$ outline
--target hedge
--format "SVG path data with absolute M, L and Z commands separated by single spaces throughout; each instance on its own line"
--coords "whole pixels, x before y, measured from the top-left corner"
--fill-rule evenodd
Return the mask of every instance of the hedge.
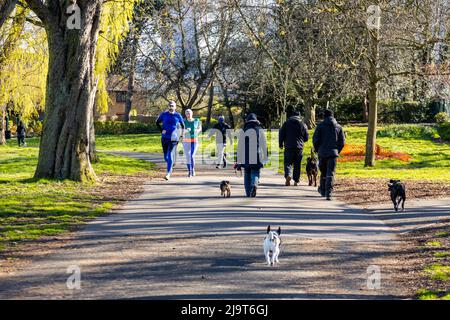
M 442 139 L 446 141 L 450 141 L 450 122 L 447 122 L 439 124 L 437 130 L 439 135 Z
M 95 122 L 95 131 L 97 135 L 105 135 L 128 134 L 147 134 L 160 132 L 155 124 L 135 123 L 131 123 L 115 121 L 108 121 L 106 122 Z

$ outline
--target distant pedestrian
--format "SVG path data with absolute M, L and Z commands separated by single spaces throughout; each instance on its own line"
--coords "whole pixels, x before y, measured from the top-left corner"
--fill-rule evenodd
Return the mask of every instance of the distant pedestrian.
M 291 180 L 293 179 L 296 187 L 299 183 L 301 174 L 301 162 L 302 160 L 304 143 L 309 140 L 309 135 L 307 127 L 301 120 L 300 113 L 296 111 L 292 111 L 289 115 L 289 119 L 285 122 L 280 130 L 279 137 L 279 143 L 280 149 L 285 149 L 284 154 L 284 160 L 285 184 L 286 186 L 290 186 Z
M 345 145 L 345 135 L 343 129 L 337 122 L 332 111 L 327 109 L 324 113 L 325 118 L 323 122 L 319 124 L 315 131 L 313 138 L 313 144 L 315 149 L 318 153 L 319 157 L 320 183 L 319 190 L 320 194 L 328 200 L 332 200 L 332 195 L 334 188 L 335 174 L 338 157 Z
M 18 146 L 20 147 L 21 145 L 26 146 L 26 140 L 25 142 L 26 134 L 26 129 L 24 123 L 21 121 L 19 121 L 17 128 L 17 132 Z
M 244 181 L 246 196 L 249 197 L 256 197 L 260 176 L 260 171 L 268 160 L 268 151 L 266 138 L 260 123 L 257 119 L 256 115 L 252 113 L 247 116 L 244 127 L 239 136 L 237 151 L 237 169 L 240 170 L 244 167 Z
M 176 112 L 176 103 L 172 100 L 169 104 L 168 110 L 160 114 L 156 122 L 157 125 L 161 132 L 162 136 L 161 142 L 163 148 L 164 158 L 167 164 L 167 170 L 165 178 L 167 180 L 169 180 L 172 172 L 173 171 L 174 157 L 173 151 L 177 146 L 181 138 L 184 133 L 185 126 L 184 121 L 181 115 Z
M 213 126 L 213 130 L 210 133 L 208 137 L 209 138 L 214 134 L 216 134 L 216 156 L 217 154 L 216 168 L 219 169 L 220 167 L 225 168 L 227 167 L 227 158 L 226 149 L 228 141 L 227 137 L 232 143 L 231 126 L 225 122 L 225 116 L 219 116 L 218 123 Z
M 199 135 L 202 131 L 202 122 L 198 119 L 193 117 L 193 110 L 189 109 L 185 111 L 186 118 L 184 122 L 185 126 L 185 132 L 183 140 L 184 153 L 186 157 L 188 172 L 188 177 L 192 177 L 195 176 L 195 157 L 199 144 Z

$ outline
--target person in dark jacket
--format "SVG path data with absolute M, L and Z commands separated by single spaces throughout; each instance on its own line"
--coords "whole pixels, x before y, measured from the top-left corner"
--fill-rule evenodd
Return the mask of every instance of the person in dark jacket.
M 302 121 L 300 117 L 300 112 L 294 111 L 289 114 L 290 118 L 285 122 L 280 130 L 279 137 L 279 143 L 280 149 L 285 149 L 284 154 L 284 169 L 286 182 L 284 184 L 289 187 L 292 179 L 293 178 L 296 187 L 300 181 L 301 162 L 302 160 L 304 143 L 309 140 L 309 134 L 306 126 Z
M 319 192 L 328 200 L 332 200 L 332 196 L 337 160 L 338 157 L 345 145 L 345 137 L 343 129 L 337 122 L 332 111 L 327 109 L 324 114 L 325 118 L 323 122 L 319 124 L 315 131 L 313 138 L 313 144 L 315 149 L 318 153 L 319 158 L 320 182 Z
M 209 138 L 214 134 L 216 134 L 216 143 L 217 157 L 216 168 L 219 169 L 221 165 L 223 168 L 227 168 L 226 150 L 227 142 L 227 138 L 232 142 L 231 131 L 231 126 L 226 123 L 224 116 L 219 116 L 218 123 L 213 126 L 213 129 L 210 133 L 208 137 Z
M 20 147 L 21 145 L 26 146 L 25 138 L 26 136 L 26 129 L 24 123 L 21 121 L 20 121 L 17 128 L 17 132 L 18 146 Z
M 239 136 L 237 151 L 237 169 L 240 170 L 244 167 L 244 181 L 246 196 L 249 197 L 256 197 L 257 190 L 260 176 L 260 171 L 268 160 L 268 151 L 266 138 L 260 123 L 255 114 L 251 113 L 246 118 L 244 127 Z

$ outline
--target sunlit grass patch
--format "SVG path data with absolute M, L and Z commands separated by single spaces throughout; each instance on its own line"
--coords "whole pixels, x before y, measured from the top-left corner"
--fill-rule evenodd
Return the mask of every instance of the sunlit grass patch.
M 450 300 L 450 291 L 434 291 L 423 289 L 417 292 L 418 299 L 421 300 Z
M 425 268 L 425 272 L 429 275 L 432 280 L 446 281 L 450 281 L 450 266 L 446 266 L 438 264 L 434 264 Z

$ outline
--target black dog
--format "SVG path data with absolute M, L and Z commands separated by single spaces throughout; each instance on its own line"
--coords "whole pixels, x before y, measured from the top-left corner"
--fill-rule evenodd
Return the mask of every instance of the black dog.
M 222 181 L 220 185 L 221 195 L 221 196 L 230 198 L 231 196 L 231 185 L 229 181 Z
M 398 180 L 390 180 L 390 182 L 388 185 L 392 202 L 393 202 L 395 211 L 398 212 L 401 201 L 402 203 L 402 211 L 406 210 L 405 209 L 404 207 L 406 199 L 406 190 L 405 185 Z
M 309 182 L 309 186 L 312 186 L 314 180 L 314 186 L 317 187 L 317 178 L 319 169 L 318 166 L 318 161 L 317 157 L 314 152 L 314 150 L 311 150 L 311 156 L 307 158 L 307 161 L 306 170 Z

